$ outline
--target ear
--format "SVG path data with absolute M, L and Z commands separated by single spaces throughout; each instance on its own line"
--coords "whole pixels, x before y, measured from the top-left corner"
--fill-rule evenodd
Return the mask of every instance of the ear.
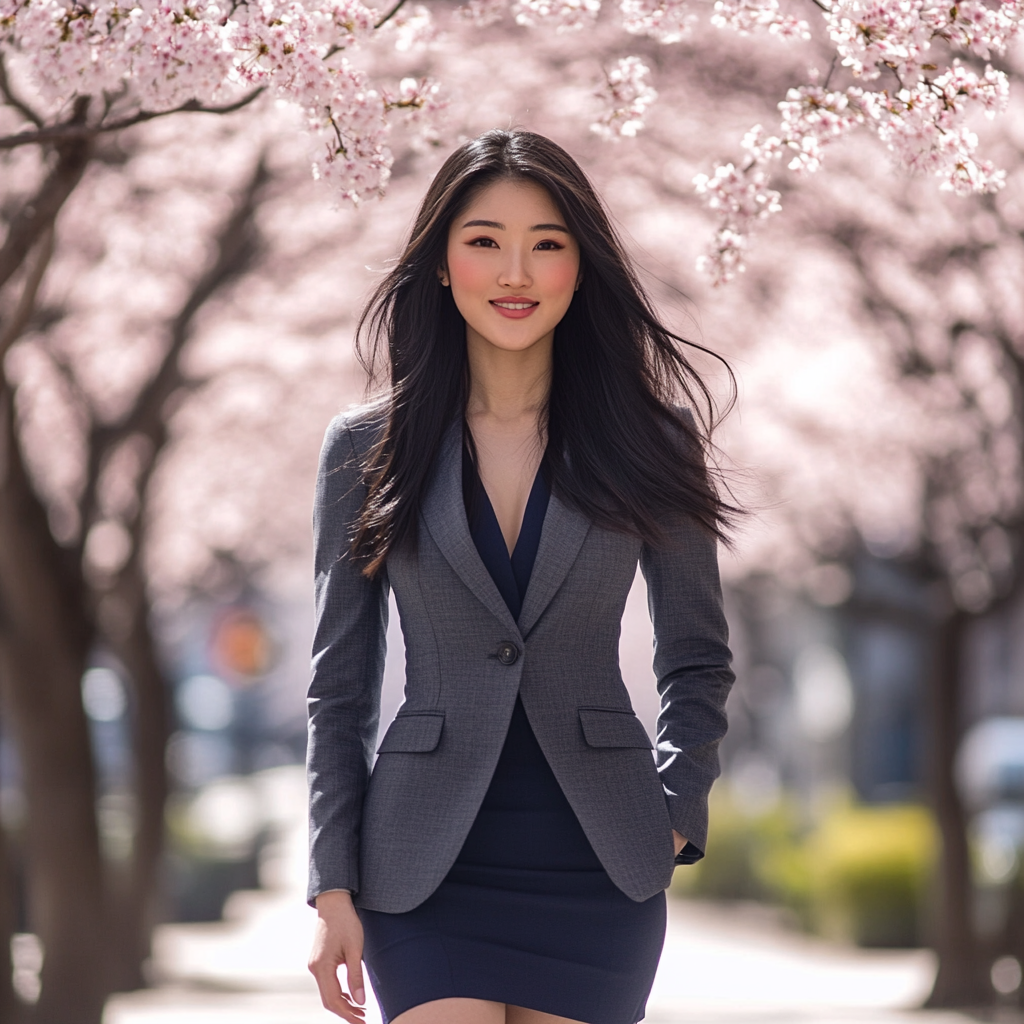
M 440 284 L 444 287 L 448 287 L 450 282 L 448 276 L 447 269 L 443 266 L 438 268 L 437 274 Z
M 578 277 L 574 288 L 574 292 L 578 292 L 583 279 L 582 273 Z

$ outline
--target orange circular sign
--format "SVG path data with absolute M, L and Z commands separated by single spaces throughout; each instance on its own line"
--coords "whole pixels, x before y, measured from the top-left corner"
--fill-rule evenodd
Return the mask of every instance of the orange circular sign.
M 234 609 L 224 614 L 215 627 L 212 640 L 212 653 L 219 669 L 247 681 L 264 675 L 270 667 L 272 656 L 272 642 L 261 620 L 253 611 L 246 609 Z

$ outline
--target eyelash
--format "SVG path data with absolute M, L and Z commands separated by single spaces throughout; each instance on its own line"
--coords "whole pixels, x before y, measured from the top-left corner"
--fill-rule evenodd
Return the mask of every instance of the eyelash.
M 498 247 L 494 240 L 489 238 L 480 238 L 471 240 L 468 245 L 478 247 Z M 565 247 L 553 240 L 544 240 L 536 244 L 539 246 L 549 246 L 552 248 L 540 251 L 560 251 Z

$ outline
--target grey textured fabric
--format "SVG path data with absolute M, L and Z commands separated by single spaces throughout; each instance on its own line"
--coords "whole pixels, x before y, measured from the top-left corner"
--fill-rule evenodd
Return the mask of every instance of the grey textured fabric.
M 411 910 L 436 890 L 455 860 L 484 797 L 503 744 L 517 692 L 546 758 L 612 882 L 633 900 L 643 901 L 669 885 L 673 869 L 672 827 L 703 851 L 707 833 L 707 795 L 719 771 L 717 747 L 726 729 L 724 704 L 733 679 L 714 540 L 695 523 L 674 528 L 671 544 L 657 551 L 628 536 L 598 528 L 552 494 L 519 624 L 513 619 L 473 545 L 464 510 L 461 483 L 461 425 L 454 422 L 445 437 L 420 519 L 417 551 L 392 554 L 381 577 L 367 581 L 347 557 L 352 524 L 366 493 L 359 466 L 382 421 L 379 406 L 335 417 L 323 443 L 314 512 L 316 615 L 312 679 L 309 691 L 310 901 L 327 889 L 350 888 L 359 907 L 393 913 Z M 638 561 L 647 581 L 655 641 L 654 665 L 662 702 L 656 752 L 632 708 L 617 664 L 621 617 Z M 406 647 L 405 700 L 373 759 L 385 650 L 389 587 L 394 590 Z

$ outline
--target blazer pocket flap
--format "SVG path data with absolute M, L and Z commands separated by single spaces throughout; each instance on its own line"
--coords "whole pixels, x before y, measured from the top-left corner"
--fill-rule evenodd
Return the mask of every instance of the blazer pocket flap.
M 444 712 L 425 712 L 400 715 L 390 724 L 378 749 L 378 753 L 397 752 L 431 752 L 438 746 L 444 721 Z
M 611 747 L 652 749 L 651 741 L 639 719 L 632 712 L 592 708 L 579 708 L 579 715 L 585 739 L 590 747 Z

